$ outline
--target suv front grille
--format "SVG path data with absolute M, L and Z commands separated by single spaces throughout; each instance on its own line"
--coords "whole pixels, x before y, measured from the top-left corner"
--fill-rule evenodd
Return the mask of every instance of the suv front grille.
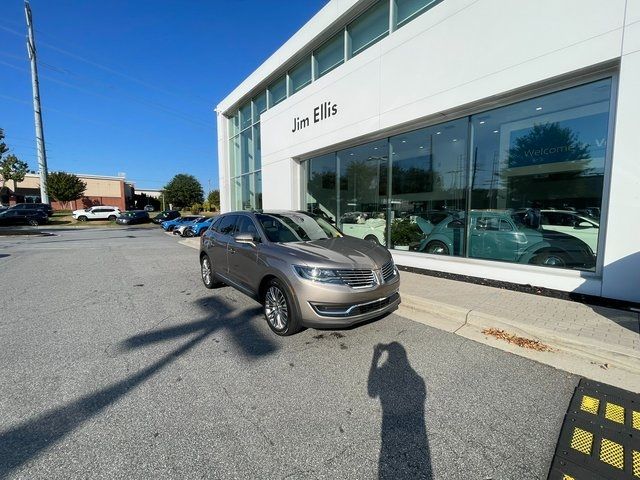
M 390 261 L 382 267 L 381 271 L 383 279 L 383 283 L 388 281 L 395 276 L 395 269 L 394 262 Z
M 353 288 L 362 288 L 375 286 L 376 282 L 374 274 L 372 270 L 361 269 L 363 270 L 338 270 L 336 273 L 343 282 Z
M 399 293 L 395 293 L 389 297 L 362 305 L 357 308 L 357 312 L 354 314 L 362 314 L 367 313 L 373 311 L 379 310 L 387 306 L 393 302 L 399 297 Z

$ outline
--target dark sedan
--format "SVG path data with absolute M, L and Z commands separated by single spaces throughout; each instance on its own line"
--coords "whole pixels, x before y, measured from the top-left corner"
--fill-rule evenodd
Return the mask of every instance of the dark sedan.
M 48 216 L 43 210 L 22 210 L 10 209 L 0 212 L 0 225 L 4 226 L 25 225 L 37 226 L 48 222 Z
M 152 222 L 156 224 L 160 224 L 165 221 L 170 220 L 172 220 L 181 216 L 180 212 L 175 210 L 164 210 L 166 211 L 159 212 L 152 220 Z
M 134 211 L 124 211 L 116 220 L 116 224 L 127 225 L 146 223 L 150 221 L 149 217 L 148 212 L 141 210 L 136 210 Z
M 9 210 L 17 210 L 22 212 L 27 211 L 34 211 L 41 210 L 45 212 L 49 217 L 53 215 L 53 210 L 50 204 L 40 203 L 18 203 L 9 207 Z

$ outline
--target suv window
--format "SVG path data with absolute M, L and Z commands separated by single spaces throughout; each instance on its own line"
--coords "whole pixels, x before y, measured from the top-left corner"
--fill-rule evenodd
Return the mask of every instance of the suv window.
M 250 234 L 254 240 L 260 239 L 260 235 L 259 235 L 256 227 L 253 221 L 250 217 L 244 215 L 240 217 L 236 230 L 236 234 Z
M 222 219 L 221 218 L 217 218 L 217 219 L 213 221 L 209 228 L 210 231 L 217 232 L 219 231 L 219 226 L 221 222 Z
M 232 235 L 235 228 L 235 224 L 238 216 L 236 215 L 229 215 L 222 218 L 218 227 L 218 233 L 225 235 Z

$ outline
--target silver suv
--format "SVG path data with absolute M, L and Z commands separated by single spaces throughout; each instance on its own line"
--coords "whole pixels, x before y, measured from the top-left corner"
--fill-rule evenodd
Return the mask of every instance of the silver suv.
M 206 287 L 211 288 L 226 283 L 263 304 L 265 317 L 272 332 L 282 336 L 294 334 L 304 327 L 343 327 L 377 317 L 396 309 L 400 302 L 399 289 L 400 282 L 399 273 L 388 250 L 370 241 L 345 236 L 333 226 L 321 218 L 305 212 L 281 211 L 277 212 L 235 212 L 221 215 L 202 236 L 200 251 L 201 276 Z

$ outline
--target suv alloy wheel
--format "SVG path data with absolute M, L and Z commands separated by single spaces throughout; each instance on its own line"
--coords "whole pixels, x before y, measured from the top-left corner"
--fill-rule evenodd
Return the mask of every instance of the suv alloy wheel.
M 302 327 L 294 309 L 287 290 L 278 279 L 273 278 L 267 284 L 263 301 L 264 315 L 271 330 L 279 336 L 286 336 L 294 334 L 300 331 Z
M 202 255 L 200 260 L 201 266 L 201 277 L 205 287 L 209 289 L 213 289 L 219 286 L 223 286 L 223 283 L 216 280 L 213 273 L 212 262 L 207 254 Z

